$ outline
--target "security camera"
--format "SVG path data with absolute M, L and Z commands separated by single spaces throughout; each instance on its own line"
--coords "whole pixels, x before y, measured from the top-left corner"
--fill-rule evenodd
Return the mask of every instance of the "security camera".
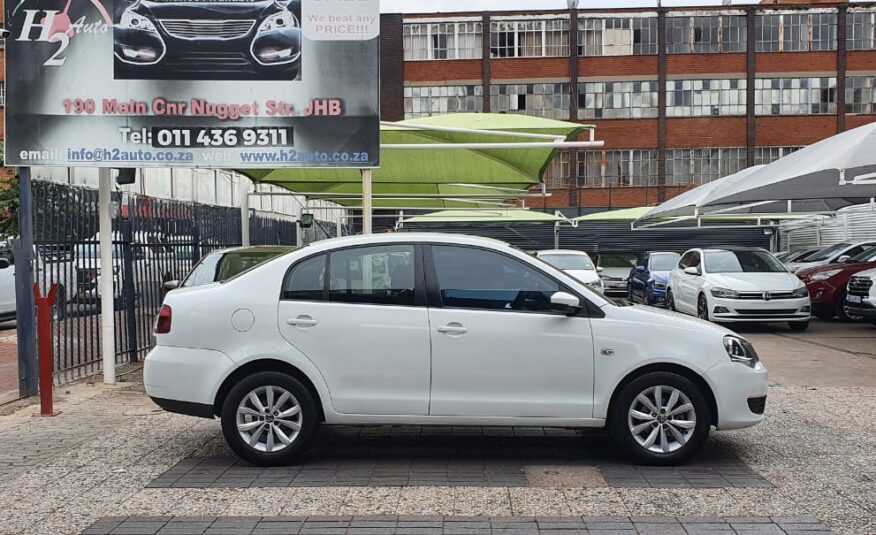
M 8 29 L 4 28 L 0 28 L 0 39 L 5 39 L 9 37 L 10 37 L 11 33 Z

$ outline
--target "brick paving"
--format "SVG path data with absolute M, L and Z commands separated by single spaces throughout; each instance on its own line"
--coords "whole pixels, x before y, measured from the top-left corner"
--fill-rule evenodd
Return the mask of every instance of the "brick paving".
M 0 403 L 7 402 L 18 398 L 19 385 L 17 355 L 17 346 L 16 329 L 8 327 L 8 324 L 0 324 Z
M 332 535 L 375 535 L 382 534 L 405 535 L 630 535 L 812 535 L 832 533 L 827 527 L 811 516 L 760 517 L 652 516 L 523 516 L 501 517 L 459 516 L 407 516 L 384 515 L 380 516 L 287 516 L 265 517 L 174 517 L 154 516 L 102 517 L 83 531 L 81 535 Z

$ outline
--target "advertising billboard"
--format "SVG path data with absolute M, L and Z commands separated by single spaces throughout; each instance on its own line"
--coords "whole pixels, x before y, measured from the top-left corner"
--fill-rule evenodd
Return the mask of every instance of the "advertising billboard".
M 6 166 L 278 168 L 289 167 L 376 167 L 379 163 L 379 0 L 6 0 L 6 25 L 10 33 L 6 41 Z

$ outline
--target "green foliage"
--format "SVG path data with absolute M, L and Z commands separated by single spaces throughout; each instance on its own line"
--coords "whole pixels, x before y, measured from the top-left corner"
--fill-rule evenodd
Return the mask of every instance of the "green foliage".
M 0 239 L 5 240 L 18 235 L 19 193 L 18 175 L 12 175 L 9 179 L 0 181 Z M 3 161 L 2 150 L 0 150 L 0 169 L 4 166 L 5 162 Z

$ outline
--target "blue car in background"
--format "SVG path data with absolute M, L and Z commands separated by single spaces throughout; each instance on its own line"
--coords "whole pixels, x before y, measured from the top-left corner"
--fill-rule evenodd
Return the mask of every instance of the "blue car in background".
M 680 260 L 680 254 L 672 252 L 647 252 L 638 256 L 635 267 L 631 270 L 629 281 L 629 299 L 634 302 L 663 308 L 667 307 L 666 296 L 666 289 L 670 273 Z

